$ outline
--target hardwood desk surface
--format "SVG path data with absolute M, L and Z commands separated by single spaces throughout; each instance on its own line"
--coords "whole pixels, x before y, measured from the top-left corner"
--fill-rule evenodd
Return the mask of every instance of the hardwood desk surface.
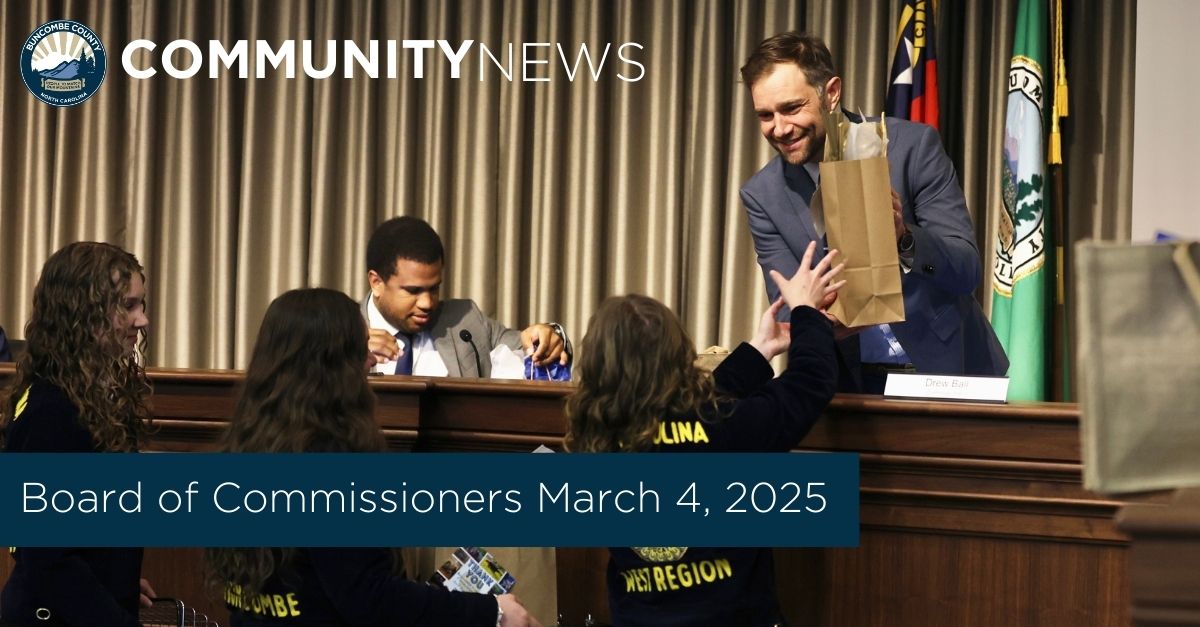
M 1078 407 L 1071 404 L 983 404 L 885 400 L 876 396 L 840 395 L 802 443 L 802 450 L 860 453 L 862 541 L 858 549 L 788 549 L 776 551 L 779 592 L 791 623 L 806 625 L 947 625 L 1129 625 L 1128 539 L 1113 524 L 1114 514 L 1125 501 L 1103 498 L 1082 489 Z M 570 384 L 414 377 L 373 377 L 379 421 L 393 450 L 454 451 L 530 451 L 541 443 L 560 450 L 565 424 L 561 408 Z M 241 372 L 150 369 L 157 429 L 151 450 L 190 451 L 209 450 L 231 413 Z M 559 549 L 559 605 L 568 625 L 581 625 L 584 612 L 606 619 L 603 549 Z M 199 554 L 193 549 L 148 552 L 147 571 L 181 590 L 196 586 L 177 566 Z M 0 363 L 0 387 L 11 378 L 12 365 Z M 0 576 L 7 576 L 8 561 L 0 565 Z

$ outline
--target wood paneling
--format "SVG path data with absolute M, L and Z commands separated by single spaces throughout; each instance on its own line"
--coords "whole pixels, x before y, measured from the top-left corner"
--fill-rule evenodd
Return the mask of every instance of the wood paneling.
M 1118 519 L 1119 528 L 1133 537 L 1130 564 L 1132 587 L 1134 624 L 1139 627 L 1200 626 L 1200 487 L 1180 490 L 1175 499 L 1166 507 L 1137 504 L 1125 507 Z
M 1000 405 L 883 400 L 876 396 L 839 395 L 804 443 L 803 450 L 861 453 L 861 546 L 856 549 L 785 549 L 776 551 L 779 594 L 792 624 L 841 626 L 1124 625 L 1130 624 L 1128 539 L 1112 522 L 1123 501 L 1098 496 L 1082 489 L 1077 406 L 1060 404 Z M 567 384 L 381 377 L 371 381 L 378 396 L 378 418 L 393 449 L 437 451 L 528 451 L 540 444 L 561 449 L 563 397 L 572 389 Z M 232 409 L 239 373 L 152 370 L 157 431 L 152 450 L 204 450 L 210 448 Z M 606 621 L 605 549 L 559 549 L 558 554 L 559 607 L 567 625 L 581 625 L 587 613 Z M 181 596 L 223 617 L 219 603 L 206 600 L 199 587 L 199 551 L 195 549 L 148 550 L 146 569 L 161 593 Z M 1163 494 L 1139 499 L 1153 504 L 1166 500 Z M 12 368 L 0 365 L 0 383 Z M 4 559 L 0 577 L 7 576 L 8 562 Z
M 886 530 L 865 527 L 858 549 L 777 551 L 780 598 L 790 605 L 789 619 L 800 625 L 851 625 L 862 627 L 922 626 L 927 627 L 996 626 L 1128 626 L 1125 569 L 1121 553 L 1106 546 L 957 535 L 914 533 L 902 529 Z

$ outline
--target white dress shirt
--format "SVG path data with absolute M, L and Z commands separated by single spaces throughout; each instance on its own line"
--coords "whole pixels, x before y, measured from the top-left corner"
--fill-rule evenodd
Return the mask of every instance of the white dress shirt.
M 412 375 L 417 376 L 434 376 L 443 377 L 448 376 L 448 370 L 443 360 L 436 350 L 431 335 L 426 331 L 422 331 L 413 335 L 413 362 Z M 376 306 L 375 300 L 373 296 L 367 299 L 368 326 L 373 329 L 382 329 L 395 336 L 401 331 L 386 320 Z M 390 374 L 395 374 L 396 362 L 392 360 L 385 363 L 378 363 L 371 369 L 371 373 Z M 398 337 L 397 341 L 402 351 L 410 350 L 402 337 Z

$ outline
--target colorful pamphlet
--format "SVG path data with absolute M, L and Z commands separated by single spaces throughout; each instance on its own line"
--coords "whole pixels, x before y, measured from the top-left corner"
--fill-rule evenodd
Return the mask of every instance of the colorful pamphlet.
M 492 554 L 479 547 L 460 547 L 454 551 L 451 557 L 440 566 L 430 579 L 429 583 L 442 585 L 449 590 L 491 594 L 504 594 L 509 592 L 516 583 L 515 577 L 496 561 Z

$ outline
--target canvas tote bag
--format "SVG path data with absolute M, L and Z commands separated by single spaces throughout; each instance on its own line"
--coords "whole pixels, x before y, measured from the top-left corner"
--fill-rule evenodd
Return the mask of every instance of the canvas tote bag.
M 1076 371 L 1080 399 L 1084 486 L 1094 491 L 1112 493 L 1200 486 L 1200 265 L 1200 242 L 1141 245 L 1081 242 L 1076 247 L 1078 351 Z

